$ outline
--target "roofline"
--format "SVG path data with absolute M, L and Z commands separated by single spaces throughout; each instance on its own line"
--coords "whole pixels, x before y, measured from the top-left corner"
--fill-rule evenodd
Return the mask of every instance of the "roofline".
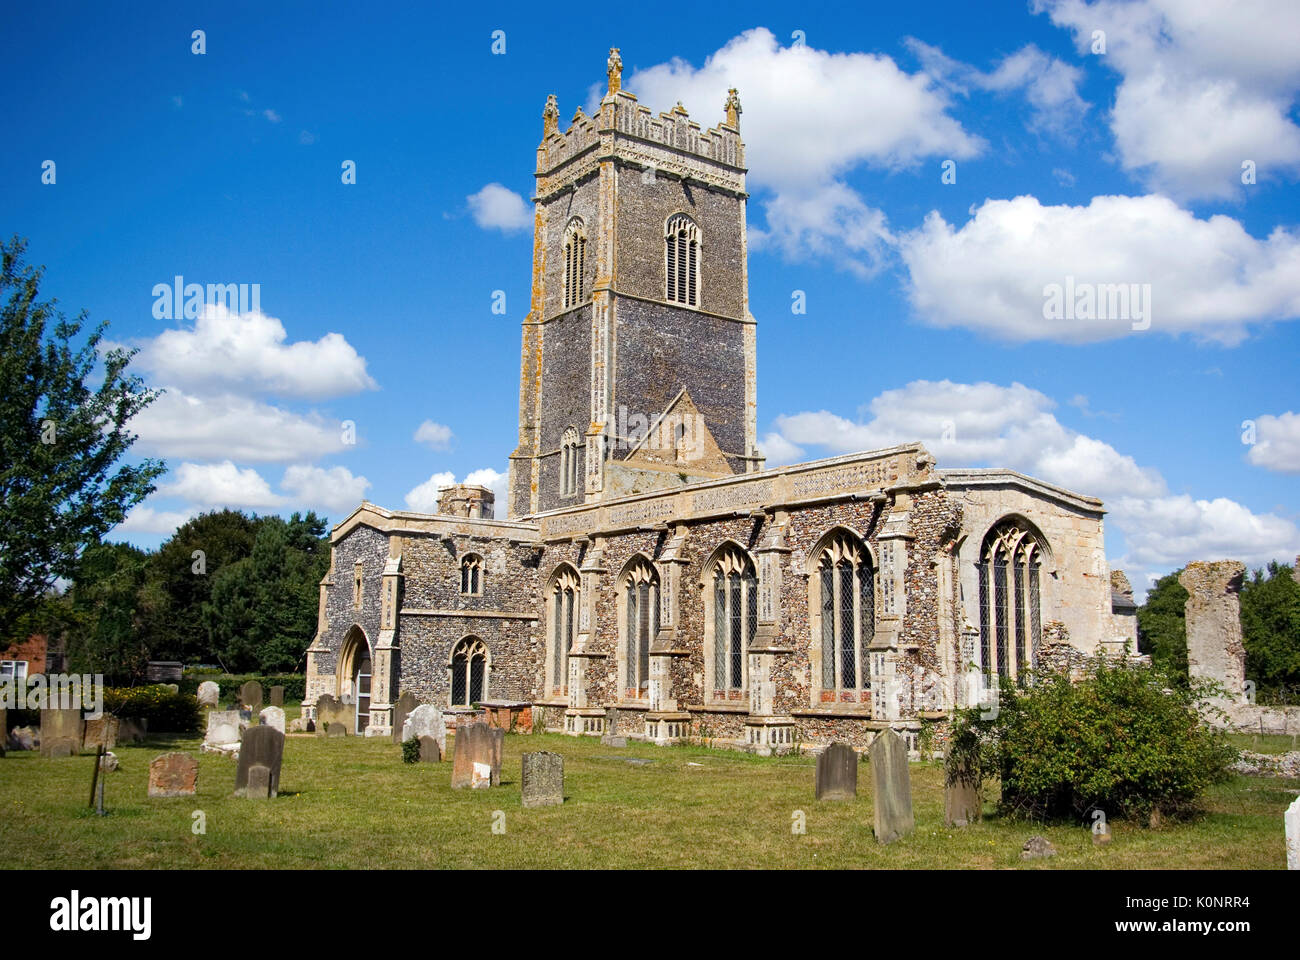
M 1102 514 L 1107 513 L 1101 499 L 1084 495 L 1007 468 L 944 468 L 935 471 L 938 477 L 950 488 L 983 487 L 1009 484 L 1040 492 L 1075 505 L 1083 509 Z

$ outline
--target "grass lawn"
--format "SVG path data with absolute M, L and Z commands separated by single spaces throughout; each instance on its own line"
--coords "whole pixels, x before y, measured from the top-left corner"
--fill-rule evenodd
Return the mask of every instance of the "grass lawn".
M 550 735 L 507 735 L 501 786 L 490 790 L 450 790 L 451 763 L 403 765 L 399 747 L 385 740 L 291 735 L 286 743 L 279 798 L 266 802 L 233 799 L 235 761 L 202 753 L 196 798 L 147 800 L 148 763 L 169 748 L 197 752 L 199 740 L 154 740 L 145 746 L 120 748 L 121 770 L 108 778 L 105 819 L 86 809 L 93 763 L 90 756 L 50 760 L 17 751 L 0 760 L 0 846 L 8 869 L 17 868 L 533 868 L 771 868 L 1283 868 L 1285 861 L 1282 812 L 1300 791 L 1300 781 L 1238 777 L 1209 794 L 1202 817 L 1153 829 L 1112 821 L 1113 843 L 1096 848 L 1086 826 L 1046 826 L 990 820 L 962 830 L 943 827 L 941 768 L 935 764 L 911 764 L 917 831 L 884 848 L 872 836 L 872 784 L 869 764 L 859 768 L 859 798 L 850 804 L 814 801 L 812 757 L 764 758 L 697 747 L 603 746 L 596 739 Z M 559 807 L 524 810 L 519 803 L 520 755 L 544 748 L 564 755 L 567 803 Z M 1019 848 L 1034 833 L 1048 836 L 1060 853 L 1052 860 L 1021 862 Z M 195 809 L 206 814 L 206 835 L 190 832 Z M 806 813 L 806 835 L 792 834 L 792 814 Z M 505 833 L 492 833 L 493 812 L 505 811 Z

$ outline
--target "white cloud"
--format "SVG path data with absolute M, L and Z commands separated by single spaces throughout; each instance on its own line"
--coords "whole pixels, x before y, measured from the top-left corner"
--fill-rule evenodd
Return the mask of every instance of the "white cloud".
M 476 193 L 469 195 L 466 199 L 473 219 L 480 227 L 510 232 L 530 229 L 533 224 L 533 211 L 523 197 L 499 183 L 494 182 L 486 185 Z
M 508 473 L 496 471 L 490 468 L 482 468 L 469 473 L 464 480 L 465 484 L 486 486 L 492 490 L 495 496 L 495 517 L 501 518 L 505 517 L 507 512 L 508 484 Z
M 1229 198 L 1242 195 L 1241 166 L 1244 159 L 1256 162 L 1261 183 L 1277 172 L 1293 175 L 1300 169 L 1300 129 L 1290 116 L 1300 82 L 1300 56 L 1296 55 L 1295 37 L 1300 34 L 1300 5 L 1262 0 L 1142 0 L 1121 3 L 1109 0 L 1089 4 L 1078 0 L 1037 0 L 1037 9 L 1047 10 L 1054 24 L 1072 31 L 1080 54 L 1090 55 L 1095 30 L 1105 31 L 1106 53 L 1089 58 L 1099 66 L 1114 69 L 1122 76 L 1110 118 L 1123 169 L 1141 177 L 1149 187 L 1183 198 Z
M 1230 345 L 1243 339 L 1252 324 L 1300 316 L 1300 239 L 1279 227 L 1264 241 L 1250 236 L 1238 221 L 1222 215 L 1200 220 L 1167 198 L 1153 195 L 1140 197 L 1098 196 L 1086 206 L 1044 206 L 1032 196 L 986 201 L 960 229 L 948 224 L 938 212 L 931 212 L 921 227 L 903 236 L 899 252 L 910 273 L 910 299 L 921 318 L 939 327 L 965 327 L 1010 340 L 1098 341 L 1133 334 L 1134 319 L 1121 317 L 1107 320 L 1044 320 L 1045 288 L 1051 284 L 1064 285 L 1069 276 L 1077 284 L 1150 284 L 1150 332 L 1189 333 Z
M 330 512 L 343 515 L 350 512 L 364 499 L 365 491 L 372 485 L 365 476 L 355 476 L 344 466 L 335 466 L 329 469 L 308 465 L 292 465 L 286 471 L 281 481 L 281 488 L 292 492 L 297 500 L 309 507 L 321 507 Z
M 787 465 L 800 462 L 805 458 L 805 452 L 802 448 L 791 442 L 779 432 L 773 431 L 764 435 L 759 445 L 760 449 L 766 458 L 766 466 L 771 467 Z
M 190 394 L 170 386 L 161 396 L 132 419 L 130 426 L 139 436 L 138 444 L 142 452 L 170 457 L 193 459 L 232 459 L 248 462 L 278 462 L 312 459 L 344 449 L 341 423 L 315 414 L 302 415 L 243 396 L 228 394 L 207 397 Z
M 262 114 L 269 122 L 279 124 L 283 118 L 273 109 L 268 109 L 262 110 Z
M 1300 474 L 1300 414 L 1288 411 L 1277 416 L 1262 415 L 1255 419 L 1256 438 L 1247 455 L 1249 463 L 1274 471 Z
M 409 510 L 424 513 L 435 513 L 437 509 L 437 497 L 438 491 L 456 483 L 455 474 L 449 470 L 433 474 L 430 478 L 409 491 L 405 496 L 405 502 Z M 499 472 L 489 468 L 482 468 L 469 473 L 461 483 L 489 487 L 495 494 L 495 517 L 505 517 L 507 510 L 507 494 L 508 474 Z
M 884 228 L 884 216 L 871 208 L 842 180 L 846 173 L 864 164 L 887 170 L 906 169 L 930 157 L 961 159 L 976 156 L 984 144 L 947 113 L 949 95 L 922 72 L 908 74 L 886 55 L 861 53 L 832 53 L 807 46 L 781 47 L 769 29 L 755 28 L 732 39 L 697 68 L 680 59 L 634 72 L 623 84 L 652 109 L 664 110 L 680 100 L 706 128 L 721 122 L 727 89 L 737 87 L 744 111 L 741 121 L 750 186 L 770 191 L 764 201 L 767 229 L 750 231 L 758 244 L 772 242 L 790 258 L 828 251 L 839 265 L 864 275 L 873 271 Z
M 414 435 L 414 440 L 418 443 L 425 444 L 435 451 L 445 451 L 449 449 L 454 435 L 450 427 L 431 420 L 424 420 L 417 429 Z
M 172 481 L 159 486 L 158 492 L 162 496 L 180 498 L 203 508 L 261 508 L 278 507 L 285 503 L 284 498 L 276 495 L 264 479 L 252 468 L 239 469 L 230 459 L 222 462 L 210 464 L 182 463 L 174 472 Z
M 1124 533 L 1127 546 L 1127 559 L 1141 567 L 1167 571 L 1184 565 L 1192 560 L 1237 559 L 1252 567 L 1262 566 L 1271 560 L 1292 558 L 1300 546 L 1300 530 L 1292 520 L 1272 514 L 1256 514 L 1241 504 L 1226 498 L 1203 500 L 1185 494 L 1146 499 L 1121 498 L 1109 504 L 1111 516 Z
M 366 370 L 366 362 L 340 333 L 328 333 L 315 341 L 286 342 L 288 334 L 280 320 L 257 311 L 239 314 L 220 303 L 206 305 L 192 328 L 170 329 L 141 344 L 136 363 L 160 381 L 198 392 L 245 391 L 314 398 L 344 395 L 378 387 Z
M 159 510 L 142 503 L 133 508 L 121 523 L 112 530 L 114 534 L 132 533 L 139 534 L 169 534 L 198 514 L 198 510 L 191 508 L 175 511 Z

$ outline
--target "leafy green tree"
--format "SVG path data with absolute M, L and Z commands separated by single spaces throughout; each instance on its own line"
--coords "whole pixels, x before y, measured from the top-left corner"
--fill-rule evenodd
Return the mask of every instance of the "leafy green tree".
M 45 269 L 25 264 L 26 241 L 16 237 L 0 243 L 0 434 L 0 624 L 6 632 L 42 605 L 42 599 L 59 580 L 73 577 L 81 553 L 124 519 L 126 512 L 154 490 L 153 480 L 166 469 L 161 462 L 147 459 L 136 465 L 118 465 L 136 438 L 128 429 L 129 420 L 158 396 L 126 369 L 134 351 L 114 348 L 100 352 L 107 323 L 98 324 L 79 346 L 75 345 L 87 317 L 84 311 L 71 321 L 56 309 L 56 300 L 40 301 L 39 287 Z
M 1266 573 L 1258 568 L 1243 584 L 1240 599 L 1242 629 L 1247 661 L 1246 676 L 1257 684 L 1257 695 L 1263 702 L 1293 702 L 1300 689 L 1300 584 L 1295 581 L 1291 566 L 1271 562 Z
M 77 580 L 60 600 L 62 636 L 70 670 L 74 672 L 103 673 L 110 683 L 128 683 L 144 677 L 146 663 L 151 657 L 148 641 L 140 628 L 142 612 L 141 596 L 149 554 L 127 543 L 102 543 L 85 549 L 78 567 Z
M 1188 672 L 1187 648 L 1184 609 L 1189 593 L 1178 581 L 1179 570 L 1160 578 L 1147 594 L 1146 602 L 1137 610 L 1139 652 L 1151 655 L 1153 664 L 1166 670 L 1181 685 L 1185 685 Z

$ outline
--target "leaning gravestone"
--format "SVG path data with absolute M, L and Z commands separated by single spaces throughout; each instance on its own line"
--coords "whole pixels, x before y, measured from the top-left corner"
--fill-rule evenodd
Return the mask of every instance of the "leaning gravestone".
M 404 691 L 393 704 L 392 739 L 394 743 L 404 742 L 403 733 L 407 717 L 419 704 L 415 696 L 409 691 Z
M 536 807 L 563 804 L 563 757 L 550 751 L 524 754 L 522 759 L 521 802 L 523 807 Z
M 1288 808 L 1284 815 L 1284 819 L 1286 839 L 1287 865 L 1287 870 L 1300 870 L 1300 798 L 1297 798 Z
M 41 756 L 47 758 L 72 756 L 79 752 L 83 738 L 83 721 L 80 709 L 41 709 L 40 750 Z
M 417 706 L 410 711 L 401 727 L 401 741 L 424 736 L 432 736 L 438 743 L 440 755 L 445 757 L 447 751 L 446 744 L 447 731 L 444 716 L 437 706 L 427 704 Z
M 478 785 L 487 786 L 499 786 L 502 748 L 504 740 L 504 731 L 480 722 L 457 728 L 455 737 L 451 788 L 458 789 Z
M 821 752 L 816 760 L 815 779 L 815 797 L 819 800 L 854 800 L 856 796 L 859 758 L 855 750 L 847 744 L 838 742 L 830 745 Z
M 350 734 L 355 727 L 355 705 L 342 703 L 332 696 L 327 694 L 319 697 L 316 702 L 316 722 L 318 734 L 325 735 L 329 725 L 336 724 L 342 728 L 345 735 Z
M 262 709 L 259 715 L 259 720 L 262 725 L 268 725 L 276 729 L 282 734 L 285 732 L 285 713 L 282 708 L 275 706 L 269 706 Z
M 277 797 L 279 779 L 285 739 L 284 734 L 271 726 L 253 726 L 244 731 L 240 752 L 235 785 L 235 796 L 252 798 Z M 251 772 L 259 766 L 265 769 L 264 780 Z
M 95 749 L 102 745 L 105 750 L 111 750 L 116 746 L 119 733 L 119 719 L 109 714 L 105 714 L 95 719 L 87 719 L 84 724 L 83 749 Z
M 441 762 L 442 758 L 442 754 L 436 739 L 428 735 L 419 737 L 419 762 Z
M 169 798 L 187 796 L 192 796 L 196 793 L 199 764 L 197 759 L 183 752 L 173 752 L 158 756 L 151 762 L 149 770 L 148 796 L 152 798 Z
M 215 681 L 204 681 L 198 685 L 197 695 L 200 706 L 216 708 L 219 704 L 220 687 Z
M 870 759 L 873 775 L 875 794 L 873 799 L 875 836 L 878 842 L 887 844 L 912 831 L 915 825 L 913 813 L 906 743 L 893 730 L 887 729 L 877 735 L 870 748 Z
M 982 813 L 982 797 L 973 775 L 968 768 L 964 766 L 947 774 L 944 795 L 945 825 L 963 827 L 980 821 Z
M 269 688 L 269 702 L 271 706 L 283 707 L 284 703 L 284 687 L 281 685 L 274 685 Z
M 240 689 L 240 699 L 241 705 L 251 710 L 260 710 L 263 704 L 263 689 L 261 683 L 255 680 L 249 680 Z

